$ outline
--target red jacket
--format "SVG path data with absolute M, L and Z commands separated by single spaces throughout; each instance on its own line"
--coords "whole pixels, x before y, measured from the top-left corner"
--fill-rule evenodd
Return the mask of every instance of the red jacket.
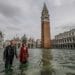
M 24 62 L 27 61 L 29 55 L 28 54 L 28 48 L 26 47 L 21 47 L 20 52 L 20 62 Z

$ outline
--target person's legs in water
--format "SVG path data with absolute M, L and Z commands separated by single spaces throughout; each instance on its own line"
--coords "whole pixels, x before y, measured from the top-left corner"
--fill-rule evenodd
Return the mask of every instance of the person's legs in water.
M 25 61 L 21 63 L 23 68 L 27 68 L 28 62 L 26 59 Z
M 8 70 L 9 68 L 10 60 L 9 56 L 7 59 L 6 57 L 5 64 L 5 70 Z
M 6 60 L 5 63 L 5 70 L 6 72 L 9 68 L 9 60 Z
M 11 68 L 13 63 L 13 58 L 15 57 L 12 57 L 10 58 L 9 69 L 13 69 Z
M 21 74 L 20 72 L 21 75 L 25 75 L 24 71 L 27 71 L 28 63 L 28 61 L 23 61 L 25 62 L 21 62 L 20 65 L 19 69 L 21 70 Z

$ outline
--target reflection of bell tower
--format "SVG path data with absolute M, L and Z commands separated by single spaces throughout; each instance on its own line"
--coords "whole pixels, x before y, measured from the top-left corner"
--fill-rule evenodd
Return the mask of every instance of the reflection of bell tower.
M 51 48 L 51 42 L 50 29 L 50 25 L 49 18 L 49 14 L 46 4 L 44 2 L 44 6 L 42 11 L 41 22 L 41 44 L 42 48 Z

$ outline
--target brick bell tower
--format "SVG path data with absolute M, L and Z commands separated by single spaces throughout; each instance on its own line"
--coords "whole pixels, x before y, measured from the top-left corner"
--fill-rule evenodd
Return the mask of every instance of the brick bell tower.
M 41 20 L 41 47 L 44 48 L 48 49 L 51 48 L 51 39 L 50 28 L 49 15 L 49 14 L 46 4 L 44 2 L 44 6 L 42 11 Z

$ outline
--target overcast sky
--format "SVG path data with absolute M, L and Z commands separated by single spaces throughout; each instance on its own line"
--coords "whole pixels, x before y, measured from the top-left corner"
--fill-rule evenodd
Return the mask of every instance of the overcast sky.
M 52 38 L 57 34 L 64 31 L 69 30 L 73 28 L 75 28 L 75 0 L 0 0 L 0 30 L 2 30 L 5 35 L 5 36 L 6 39 L 10 39 L 15 36 L 16 36 L 16 34 L 21 37 L 24 33 L 25 34 L 29 37 L 32 37 L 38 39 L 36 38 L 40 38 L 41 32 L 40 33 L 41 29 L 41 14 L 44 2 L 46 2 L 46 4 L 48 8 L 50 17 L 50 21 L 51 31 Z

